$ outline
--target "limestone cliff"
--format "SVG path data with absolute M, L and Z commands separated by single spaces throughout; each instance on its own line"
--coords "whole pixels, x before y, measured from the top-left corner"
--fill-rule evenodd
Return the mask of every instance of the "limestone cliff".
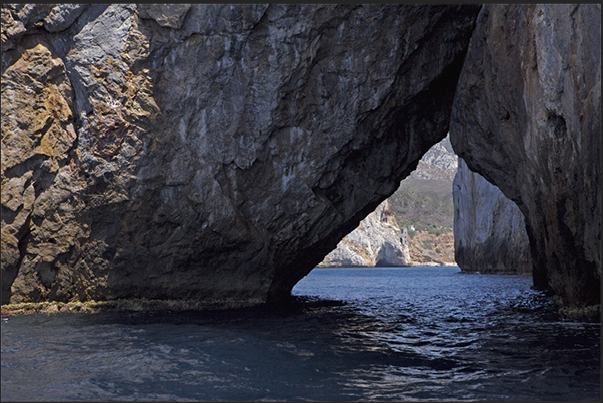
M 599 321 L 601 272 L 600 253 L 600 207 L 601 61 L 601 4 L 526 5 L 490 5 L 482 7 L 461 75 L 454 103 L 450 130 L 451 142 L 456 153 L 465 160 L 469 168 L 497 186 L 506 197 L 514 201 L 523 213 L 533 261 L 535 287 L 552 289 L 566 308 Z
M 394 267 L 409 266 L 411 262 L 409 253 L 407 231 L 400 230 L 391 211 L 387 200 L 378 206 L 376 210 L 370 214 L 360 222 L 359 226 L 338 243 L 337 247 L 327 255 L 323 261 L 319 263 L 317 267 L 361 267 L 390 266 Z
M 22 301 L 112 299 L 131 297 L 182 298 L 248 304 L 283 298 L 337 243 L 396 189 L 426 151 L 446 135 L 457 81 L 479 8 L 475 5 L 239 5 L 225 4 L 161 5 L 107 4 L 76 5 L 2 5 L 2 303 Z
M 454 243 L 455 259 L 460 268 L 464 271 L 486 273 L 532 273 L 532 260 L 523 215 L 515 203 L 505 197 L 497 187 L 491 184 L 477 173 L 471 172 L 463 160 L 459 158 L 459 168 L 454 181 L 453 189 L 455 213 L 454 218 Z
M 498 187 L 523 212 L 531 250 L 535 286 L 554 290 L 563 305 L 592 319 L 600 306 L 600 5 L 275 5 L 192 4 L 142 5 L 126 4 L 2 5 L 2 303 L 20 301 L 111 299 L 130 297 L 180 298 L 248 304 L 285 299 L 293 286 L 389 195 L 416 166 L 422 155 L 450 131 L 452 146 L 470 168 Z
M 439 180 L 452 182 L 457 171 L 458 167 L 458 159 L 451 146 L 449 136 L 430 148 L 423 156 L 419 162 L 416 170 L 412 172 L 410 176 L 404 181 L 408 181 L 412 179 L 437 181 Z

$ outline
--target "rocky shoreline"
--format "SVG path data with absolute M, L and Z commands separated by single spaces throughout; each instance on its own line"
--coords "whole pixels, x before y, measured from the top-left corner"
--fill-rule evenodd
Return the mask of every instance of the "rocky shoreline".
M 200 310 L 227 309 L 233 309 L 247 307 L 253 305 L 246 301 L 228 301 L 212 302 L 189 299 L 181 300 L 169 300 L 138 298 L 126 299 L 103 301 L 69 302 L 65 303 L 53 301 L 49 302 L 35 302 L 1 305 L 1 317 L 3 318 L 18 315 L 22 315 L 42 313 L 52 314 L 65 313 L 96 313 L 110 311 L 177 311 Z
M 111 311 L 149 312 L 154 311 L 195 311 L 232 309 L 243 308 L 259 304 L 251 304 L 247 301 L 211 302 L 190 299 L 180 300 L 169 300 L 137 298 L 106 301 L 66 302 L 47 302 L 8 304 L 1 306 L 1 318 L 7 318 L 13 316 L 35 314 L 83 313 L 92 314 Z M 565 321 L 595 323 L 600 322 L 600 305 L 589 306 L 580 308 L 568 308 L 557 298 L 552 298 L 559 308 L 558 310 L 561 320 Z

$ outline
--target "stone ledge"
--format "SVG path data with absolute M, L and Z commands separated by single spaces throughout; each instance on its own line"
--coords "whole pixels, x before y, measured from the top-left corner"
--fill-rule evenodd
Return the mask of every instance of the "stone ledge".
M 143 298 L 144 299 L 125 299 L 106 301 L 68 302 L 69 303 L 55 302 L 48 302 L 9 304 L 1 305 L 1 317 L 40 313 L 97 313 L 105 311 L 178 311 L 193 310 L 226 309 L 241 308 L 261 303 L 261 300 L 254 304 L 246 300 L 242 301 L 233 300 L 219 301 L 178 300 L 151 300 Z
M 562 307 L 559 309 L 559 313 L 562 319 L 568 321 L 584 322 L 595 323 L 601 323 L 601 317 L 600 304 L 596 304 L 598 305 L 594 305 L 583 307 Z

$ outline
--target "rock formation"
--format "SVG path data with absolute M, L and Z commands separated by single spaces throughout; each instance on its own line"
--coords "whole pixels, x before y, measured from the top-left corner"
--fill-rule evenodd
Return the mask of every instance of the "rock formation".
M 479 9 L 479 5 L 231 5 L 227 4 L 161 5 L 26 5 L 2 5 L 2 302 L 100 300 L 134 297 L 161 298 L 190 298 L 244 305 L 288 297 L 291 288 L 388 196 L 415 167 L 422 155 L 447 134 L 456 84 Z
M 532 260 L 523 215 L 515 203 L 505 197 L 500 190 L 478 174 L 470 171 L 462 159 L 459 159 L 459 168 L 453 184 L 454 205 L 455 209 L 454 220 L 454 243 L 455 259 L 460 268 L 464 271 L 486 273 L 507 273 L 512 274 L 532 272 Z
M 409 179 L 433 180 L 443 180 L 452 182 L 456 174 L 458 167 L 458 158 L 451 147 L 449 136 L 430 148 L 423 156 L 419 162 L 416 170 L 410 174 Z
M 245 304 L 286 299 L 292 287 L 388 196 L 415 167 L 422 155 L 450 131 L 452 146 L 470 168 L 500 188 L 523 212 L 533 257 L 535 286 L 555 290 L 564 306 L 586 312 L 600 303 L 600 5 L 243 5 L 24 4 L 2 5 L 2 303 L 22 301 L 112 299 L 131 297 L 182 298 Z
M 358 227 L 340 241 L 335 249 L 329 253 L 317 267 L 382 267 L 386 266 L 393 267 L 409 266 L 411 262 L 409 252 L 407 234 L 406 229 L 400 230 L 394 217 L 391 212 L 389 204 L 387 200 L 378 206 L 376 210 L 361 221 Z
M 600 229 L 601 37 L 601 4 L 531 5 L 489 5 L 482 8 L 460 78 L 454 103 L 450 129 L 451 142 L 456 153 L 465 160 L 469 168 L 500 188 L 504 195 L 516 203 L 524 216 L 533 262 L 534 286 L 552 289 L 566 309 L 600 321 Z

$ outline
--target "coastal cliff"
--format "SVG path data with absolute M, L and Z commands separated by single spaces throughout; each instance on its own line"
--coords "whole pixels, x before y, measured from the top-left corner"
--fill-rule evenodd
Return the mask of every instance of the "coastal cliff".
M 409 252 L 413 266 L 431 266 L 456 265 L 454 257 L 454 242 L 453 229 L 454 213 L 452 197 L 452 183 L 457 170 L 457 162 L 458 158 L 452 149 L 448 136 L 433 146 L 424 155 L 411 175 L 403 180 L 394 194 L 388 199 L 399 226 L 408 229 Z
M 462 159 L 459 159 L 459 167 L 453 183 L 454 207 L 454 246 L 455 260 L 463 271 L 485 273 L 504 273 L 515 274 L 532 272 L 532 262 L 530 249 L 523 216 L 517 205 L 503 195 L 501 191 L 478 174 L 470 171 Z
M 190 298 L 244 305 L 287 299 L 292 287 L 336 247 L 337 243 L 398 188 L 428 149 L 450 133 L 451 145 L 468 166 L 498 188 L 522 211 L 530 244 L 535 287 L 555 291 L 562 306 L 593 318 L 600 301 L 600 5 L 246 5 L 24 4 L 2 6 L 2 302 L 111 300 L 123 298 Z
M 246 305 L 288 298 L 291 288 L 387 197 L 416 166 L 423 153 L 446 136 L 456 84 L 480 6 L 404 5 L 174 5 L 2 5 L 2 302 L 107 300 L 123 298 L 192 298 Z
M 408 243 L 407 231 L 400 230 L 390 208 L 387 200 L 378 206 L 376 210 L 363 219 L 357 228 L 340 241 L 335 249 L 329 253 L 317 267 L 382 267 L 387 266 L 394 267 L 409 266 L 411 262 Z
M 451 119 L 450 136 L 453 148 L 471 169 L 499 188 L 505 196 L 517 204 L 524 217 L 533 263 L 534 284 L 536 288 L 553 290 L 568 313 L 600 320 L 600 288 L 601 282 L 600 235 L 601 49 L 601 4 L 533 5 L 487 5 L 482 8 L 459 81 Z

